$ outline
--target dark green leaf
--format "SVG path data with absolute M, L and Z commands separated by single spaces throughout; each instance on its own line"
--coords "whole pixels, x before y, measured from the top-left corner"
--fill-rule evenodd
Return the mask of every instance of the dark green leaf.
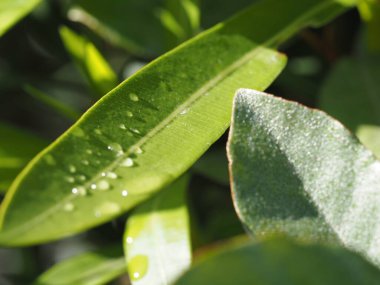
M 379 284 L 380 272 L 358 255 L 341 248 L 326 247 L 318 245 L 300 245 L 289 240 L 277 238 L 256 244 L 246 244 L 214 255 L 199 263 L 177 281 L 175 285 L 207 285 L 211 284 L 226 285 L 236 284 L 243 285 L 333 285 L 339 284 L 352 285 L 364 284 L 369 285 Z
M 90 252 L 78 255 L 63 261 L 55 265 L 40 276 L 34 284 L 37 285 L 100 285 L 105 284 L 126 272 L 124 259 L 122 249 L 121 247 L 114 247 L 110 248 L 106 248 L 98 251 Z
M 150 200 L 145 203 L 136 210 L 128 220 L 125 236 L 125 251 L 128 267 L 128 271 L 133 284 L 162 285 L 170 284 L 190 266 L 191 260 L 191 252 L 188 210 L 186 204 L 186 190 L 188 182 L 188 176 L 179 179 Z
M 322 109 L 340 121 L 356 134 L 362 142 L 380 157 L 379 145 L 376 143 L 379 139 L 380 135 L 379 129 L 380 125 L 380 83 L 378 79 L 380 76 L 380 57 L 373 56 L 362 60 L 346 59 L 341 60 L 334 68 L 328 77 L 323 87 L 319 104 Z
M 250 90 L 241 90 L 236 97 L 229 143 L 229 157 L 231 165 L 232 185 L 235 207 L 240 218 L 254 236 L 280 231 L 302 239 L 315 239 L 332 241 L 335 239 L 348 247 L 368 256 L 375 263 L 380 264 L 380 246 L 378 242 L 380 235 L 380 163 L 371 152 L 361 145 L 355 137 L 337 121 L 320 111 L 309 109 L 298 104 L 280 99 L 270 95 Z
M 294 6 L 294 0 L 280 1 L 268 0 L 259 3 L 233 19 L 202 34 L 143 68 L 100 100 L 69 130 L 53 144 L 43 151 L 23 172 L 6 196 L 2 206 L 0 244 L 15 245 L 37 243 L 62 237 L 108 221 L 141 202 L 185 172 L 224 132 L 229 124 L 233 94 L 238 87 L 242 86 L 263 90 L 273 81 L 285 64 L 285 58 L 264 46 L 274 46 L 300 29 L 329 7 L 335 11 L 337 7 L 345 9 L 334 1 L 306 0 Z M 122 196 L 124 189 L 130 194 L 126 197 Z
M 46 141 L 38 137 L 27 132 L 0 122 L 0 191 L 5 191 L 21 170 L 33 157 L 48 144 Z

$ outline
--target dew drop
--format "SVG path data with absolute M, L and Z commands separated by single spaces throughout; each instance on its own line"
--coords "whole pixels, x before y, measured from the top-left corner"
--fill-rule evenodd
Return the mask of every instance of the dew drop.
M 82 163 L 83 164 L 87 166 L 88 164 L 89 166 L 89 161 L 87 160 L 83 160 Z
M 127 117 L 131 117 L 129 118 L 133 117 L 133 113 L 129 111 L 126 112 Z
M 135 281 L 140 279 L 144 277 L 147 271 L 148 267 L 148 257 L 145 255 L 135 255 L 128 263 L 128 271 L 132 273 L 131 275 L 131 279 Z
M 128 244 L 132 244 L 133 242 L 133 238 L 128 236 L 126 239 L 126 243 Z
M 188 113 L 188 109 L 187 108 L 183 110 L 180 112 L 180 115 L 184 115 Z
M 137 147 L 133 148 L 133 153 L 138 154 L 142 154 L 143 152 L 143 151 L 140 147 Z
M 86 176 L 84 175 L 79 175 L 77 176 L 77 180 L 78 180 L 82 182 L 84 182 L 86 180 Z
M 84 187 L 80 186 L 78 187 L 72 188 L 71 193 L 72 191 L 72 194 L 80 196 L 85 196 L 87 193 L 86 189 Z
M 77 137 L 85 137 L 85 133 L 80 127 L 76 127 L 72 132 L 73 135 Z
M 128 195 L 128 191 L 126 190 L 122 190 L 121 194 L 123 197 L 127 197 Z
M 121 144 L 115 143 L 111 143 L 111 144 L 107 146 L 107 149 L 112 151 L 116 153 L 117 156 L 119 156 L 123 154 L 124 152 L 121 146 L 119 145 Z
M 130 131 L 135 134 L 139 134 L 138 135 L 142 133 L 137 129 L 133 128 L 129 128 Z
M 66 203 L 63 208 L 65 211 L 69 212 L 73 211 L 75 207 L 74 206 L 72 203 Z
M 97 185 L 94 183 L 93 182 L 90 186 L 90 189 L 95 190 L 97 189 Z
M 95 134 L 100 135 L 102 135 L 102 131 L 100 129 L 96 129 L 94 130 Z
M 139 100 L 138 96 L 134 93 L 130 93 L 129 96 L 131 100 L 135 102 L 139 101 Z
M 96 208 L 94 213 L 96 217 L 100 217 L 104 215 L 110 215 L 118 213 L 121 209 L 119 205 L 115 203 L 111 202 L 105 202 Z
M 131 167 L 135 164 L 134 163 L 133 159 L 128 157 L 127 159 L 126 157 L 126 159 L 122 161 L 121 166 L 127 167 Z
M 115 173 L 110 171 L 110 172 L 107 173 L 106 176 L 107 177 L 111 179 L 117 179 L 118 177 L 119 176 Z
M 126 128 L 125 124 L 120 124 L 119 127 L 120 129 L 125 130 L 126 130 Z
M 69 165 L 69 172 L 71 173 L 75 173 L 76 171 L 76 167 L 73 165 Z
M 91 155 L 92 153 L 93 155 L 93 151 L 91 149 L 87 149 L 86 152 L 86 153 Z
M 110 185 L 108 181 L 106 180 L 102 180 L 98 181 L 97 185 L 97 189 L 101 191 L 105 191 L 110 189 Z
M 70 176 L 68 176 L 67 178 L 66 176 L 66 181 L 70 183 L 74 183 L 75 181 L 74 177 Z
M 46 154 L 44 158 L 45 160 L 48 165 L 52 165 L 52 166 L 56 164 L 56 162 L 53 156 L 49 154 L 47 156 Z

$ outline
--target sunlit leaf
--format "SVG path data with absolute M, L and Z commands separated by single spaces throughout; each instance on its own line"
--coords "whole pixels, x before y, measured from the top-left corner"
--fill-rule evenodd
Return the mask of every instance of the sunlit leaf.
M 117 85 L 117 76 L 93 44 L 87 39 L 78 35 L 68 28 L 63 26 L 60 30 L 61 37 L 66 48 L 74 60 L 76 64 L 91 86 L 97 93 L 97 97 L 100 97 L 104 95 Z
M 188 210 L 186 204 L 186 190 L 188 182 L 188 177 L 182 177 L 134 211 L 131 217 L 128 219 L 124 242 L 125 242 L 125 251 L 128 267 L 128 271 L 133 284 L 162 285 L 170 284 L 190 266 L 191 258 L 191 252 Z
M 233 119 L 229 142 L 229 157 L 231 165 L 232 185 L 235 207 L 240 218 L 254 236 L 280 231 L 302 239 L 310 239 L 336 241 L 367 256 L 376 264 L 380 265 L 380 246 L 378 242 L 380 235 L 380 163 L 371 152 L 361 145 L 355 137 L 337 121 L 320 111 L 309 109 L 298 104 L 269 95 L 251 90 L 241 90 L 235 99 Z
M 353 285 L 363 284 L 374 285 L 379 283 L 380 271 L 367 262 L 360 256 L 344 249 L 314 245 L 301 245 L 289 240 L 277 238 L 256 244 L 247 244 L 217 253 L 196 265 L 188 272 L 183 275 L 175 284 L 180 285 L 207 285 L 211 284 L 226 285 L 234 284 L 277 285 L 334 285 L 338 284 Z
M 39 243 L 76 233 L 110 220 L 141 202 L 185 172 L 225 131 L 229 125 L 232 101 L 235 90 L 241 86 L 263 90 L 273 81 L 285 64 L 285 57 L 267 48 L 278 44 L 309 23 L 314 21 L 314 14 L 319 20 L 321 13 L 347 9 L 334 1 L 307 0 L 294 5 L 294 0 L 281 1 L 267 0 L 253 6 L 231 20 L 204 33 L 148 65 L 105 96 L 80 118 L 78 122 L 30 163 L 12 186 L 4 200 L 1 211 L 1 224 L 0 243 L 10 245 Z M 125 189 L 129 193 L 125 198 L 122 194 Z
M 124 259 L 122 249 L 121 247 L 111 247 L 78 255 L 60 262 L 49 269 L 45 272 L 35 281 L 34 285 L 100 285 L 105 284 L 126 272 Z
M 0 0 L 0 36 L 2 35 L 15 24 L 21 19 L 35 8 L 42 0 Z

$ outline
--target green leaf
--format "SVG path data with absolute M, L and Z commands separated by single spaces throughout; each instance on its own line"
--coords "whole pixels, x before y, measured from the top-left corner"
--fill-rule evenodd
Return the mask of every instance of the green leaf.
M 98 96 L 95 97 L 100 97 L 107 93 L 117 85 L 117 76 L 107 62 L 93 44 L 87 39 L 78 35 L 68 28 L 63 26 L 60 30 L 61 37 L 66 48 L 72 57 L 79 69 L 87 79 L 91 87 L 94 89 Z
M 14 25 L 21 19 L 34 9 L 42 0 L 2 0 L 0 3 L 0 36 L 2 35 Z
M 380 128 L 380 83 L 378 79 L 380 76 L 380 57 L 373 56 L 362 60 L 348 59 L 344 59 L 338 62 L 328 77 L 321 92 L 319 107 L 340 121 L 356 134 L 360 140 L 380 157 L 379 147 L 376 143 L 376 138 L 380 137 L 379 126 Z M 370 126 L 365 129 L 363 132 L 363 126 Z M 375 144 L 371 142 L 375 137 Z
M 125 251 L 128 267 L 129 275 L 133 284 L 141 284 L 158 285 L 170 284 L 190 266 L 191 260 L 191 252 L 188 210 L 186 204 L 186 190 L 189 178 L 186 175 L 175 182 L 134 211 L 132 215 L 127 222 L 127 227 L 125 235 Z
M 23 245 L 43 242 L 76 233 L 110 220 L 141 202 L 185 172 L 225 131 L 229 124 L 233 94 L 238 87 L 243 86 L 263 90 L 273 81 L 285 64 L 285 57 L 264 47 L 277 44 L 304 26 L 324 9 L 341 7 L 333 1 L 307 0 L 295 6 L 292 0 L 280 1 L 268 0 L 259 3 L 233 19 L 204 33 L 148 65 L 105 96 L 80 118 L 76 124 L 32 161 L 15 182 L 6 196 L 1 209 L 1 224 L 0 243 L 8 245 Z M 126 197 L 122 196 L 124 189 L 130 194 Z
M 337 121 L 320 111 L 309 109 L 298 104 L 252 90 L 241 90 L 236 97 L 229 143 L 229 159 L 231 164 L 232 188 L 235 206 L 240 218 L 254 236 L 258 236 L 279 231 L 303 239 L 314 239 L 326 241 L 338 241 L 350 248 L 367 256 L 378 265 L 380 261 L 379 228 L 380 205 L 379 201 L 380 185 L 380 162 L 346 129 Z
M 55 265 L 42 274 L 36 281 L 34 284 L 38 285 L 100 285 L 105 284 L 126 272 L 124 259 L 122 249 L 121 247 L 111 247 L 78 255 L 65 260 Z
M 0 191 L 5 191 L 21 170 L 35 155 L 47 145 L 46 141 L 36 136 L 25 131 L 0 122 Z
M 353 285 L 364 284 L 368 285 L 377 284 L 380 277 L 380 272 L 360 256 L 342 248 L 327 247 L 319 245 L 308 245 L 298 244 L 290 240 L 277 238 L 256 244 L 247 244 L 217 253 L 196 265 L 188 272 L 183 275 L 175 284 L 180 285 L 199 285 L 208 284 L 228 285 L 232 284 L 277 285 L 334 285 L 338 284 Z
M 114 44 L 136 54 L 145 56 L 146 55 L 150 56 L 159 54 L 174 46 L 166 46 L 166 29 L 162 24 L 158 15 L 160 10 L 165 8 L 163 1 L 151 0 L 113 0 L 111 5 L 102 0 L 76 0 L 68 15 L 71 20 L 81 22 L 100 35 Z
M 64 103 L 46 94 L 38 89 L 34 88 L 33 86 L 27 85 L 24 88 L 25 91 L 38 100 L 57 112 L 58 113 L 65 117 L 74 121 L 80 117 L 80 113 Z

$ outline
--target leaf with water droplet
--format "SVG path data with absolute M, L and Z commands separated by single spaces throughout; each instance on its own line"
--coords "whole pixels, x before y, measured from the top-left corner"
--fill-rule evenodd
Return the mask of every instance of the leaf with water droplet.
M 54 265 L 41 275 L 33 284 L 38 285 L 74 285 L 101 285 L 106 284 L 126 272 L 126 267 L 121 246 L 109 246 L 102 249 L 73 256 Z
M 82 231 L 110 220 L 145 200 L 184 173 L 225 131 L 229 124 L 233 96 L 236 89 L 242 86 L 263 90 L 273 81 L 285 65 L 286 57 L 269 48 L 278 44 L 320 16 L 321 12 L 342 11 L 348 8 L 332 0 L 312 0 L 302 1 L 295 6 L 292 0 L 264 0 L 254 5 L 236 17 L 207 31 L 148 65 L 111 91 L 93 106 L 63 135 L 36 157 L 11 187 L 3 202 L 0 217 L 0 244 L 23 245 L 44 242 Z M 111 171 L 117 173 L 120 179 L 109 180 L 111 191 L 91 191 L 91 195 L 83 197 L 71 193 L 72 185 L 64 179 L 69 173 L 67 167 L 71 164 L 77 166 L 77 172 L 86 176 L 87 180 L 76 185 L 88 189 L 102 178 L 100 173 Z M 120 205 L 120 211 L 95 217 L 92 208 L 104 200 Z M 128 157 L 132 158 L 133 150 L 140 148 L 144 152 L 133 157 L 134 167 L 124 167 L 120 164 Z M 75 201 L 77 210 L 67 214 L 61 210 L 64 203 Z M 127 131 L 120 131 L 120 123 L 139 131 L 139 135 L 132 135 Z M 51 155 L 55 158 L 56 165 L 48 166 L 44 158 Z M 173 89 L 171 93 L 158 87 L 162 80 Z M 79 137 L 72 134 L 76 128 L 81 128 L 87 136 Z M 122 148 L 123 153 L 106 148 L 115 143 Z M 129 195 L 121 200 L 120 193 L 124 189 L 128 189 Z M 85 151 L 89 149 L 98 154 L 96 160 Z M 187 107 L 190 111 L 184 117 L 178 114 Z M 126 118 L 126 110 L 137 115 L 130 118 Z M 132 101 L 129 94 L 134 94 L 140 99 Z M 88 165 L 81 164 L 85 159 L 92 163 Z M 189 80 L 183 80 L 180 74 L 185 74 Z
M 240 218 L 252 235 L 256 237 L 279 232 L 304 240 L 320 240 L 342 244 L 366 256 L 373 262 L 380 266 L 380 167 L 380 161 L 368 150 L 341 124 L 323 112 L 305 107 L 299 104 L 253 90 L 240 90 L 236 96 L 228 149 L 232 181 L 231 185 L 235 207 Z
M 190 229 L 188 211 L 186 204 L 185 193 L 189 179 L 186 175 L 163 190 L 157 195 L 137 208 L 128 219 L 126 229 L 124 240 L 124 244 L 129 274 L 133 283 L 138 280 L 137 284 L 146 285 L 159 284 L 170 284 L 188 268 L 191 262 Z

